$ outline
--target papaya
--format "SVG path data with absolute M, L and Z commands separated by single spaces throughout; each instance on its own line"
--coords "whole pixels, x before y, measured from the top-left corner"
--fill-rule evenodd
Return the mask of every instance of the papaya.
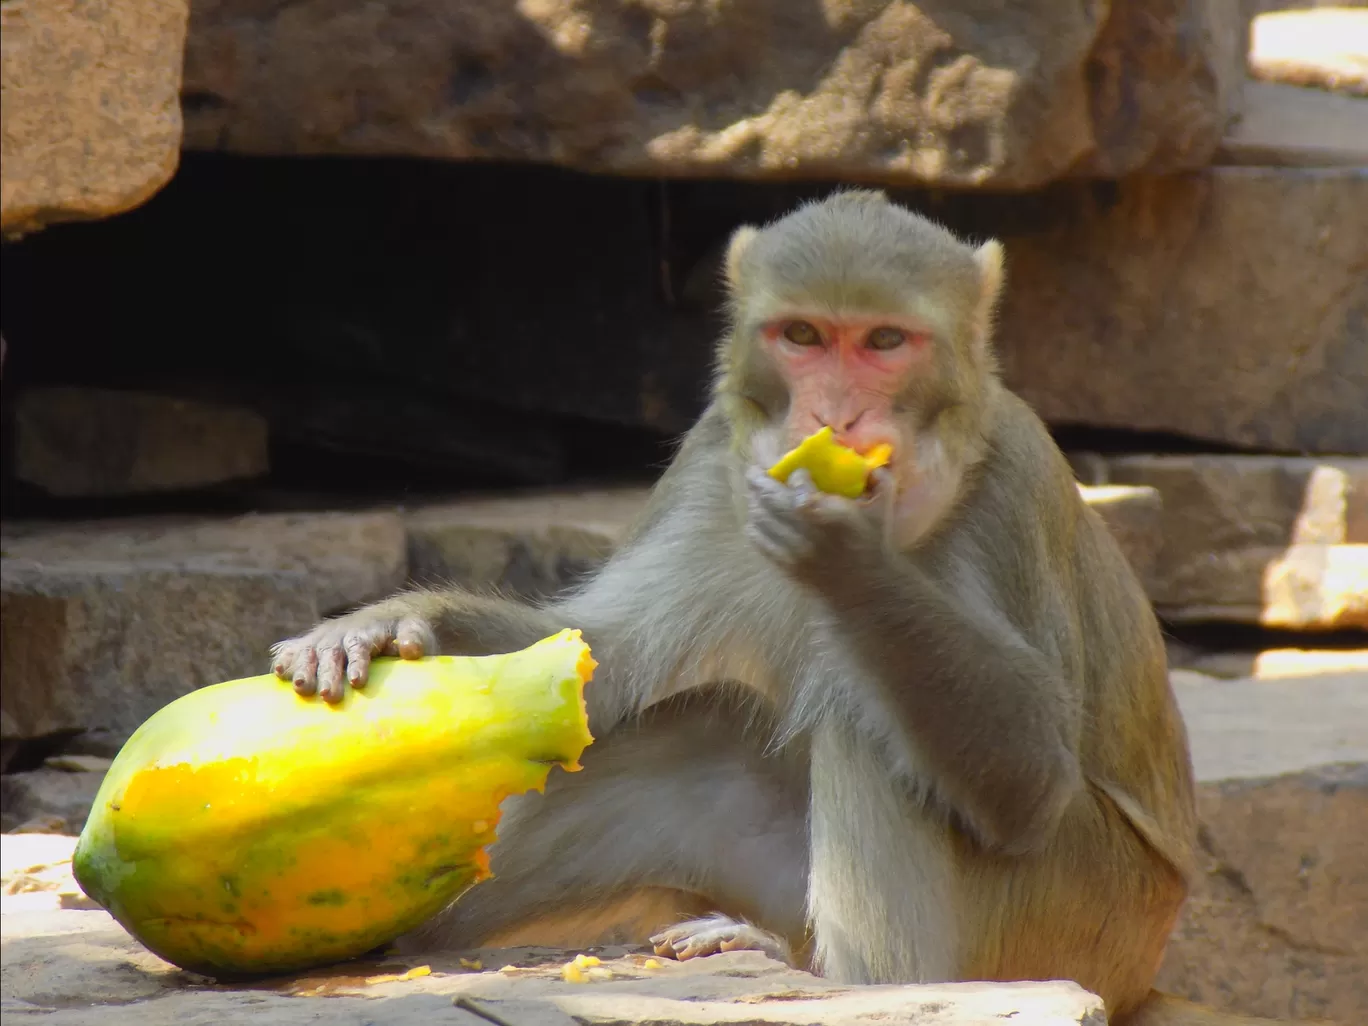
M 414 928 L 491 875 L 488 854 L 505 796 L 542 790 L 554 764 L 574 772 L 591 739 L 583 693 L 596 665 L 578 630 L 566 630 L 519 651 L 494 656 L 375 660 L 364 690 L 349 689 L 340 704 L 299 697 L 289 685 L 270 674 L 211 685 L 177 698 L 143 723 L 118 753 L 104 779 L 73 855 L 74 876 L 82 889 L 152 952 L 185 969 L 220 978 L 297 971 L 362 955 Z
M 814 486 L 821 491 L 850 498 L 858 498 L 865 492 L 871 471 L 887 464 L 892 454 L 892 447 L 887 444 L 875 445 L 867 454 L 861 454 L 835 441 L 831 427 L 826 426 L 809 436 L 778 460 L 768 471 L 770 477 L 785 483 L 791 474 L 798 469 L 806 469 L 811 476 Z

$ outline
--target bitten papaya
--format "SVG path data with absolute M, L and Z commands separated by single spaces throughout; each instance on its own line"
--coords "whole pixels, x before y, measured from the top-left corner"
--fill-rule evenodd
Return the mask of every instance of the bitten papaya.
M 411 930 L 490 874 L 488 854 L 505 796 L 542 789 L 553 764 L 574 772 L 591 738 L 582 692 L 596 664 L 577 630 L 566 630 L 517 652 L 494 656 L 375 660 L 364 690 L 349 690 L 337 705 L 302 698 L 271 674 L 209 686 L 183 696 L 154 714 L 136 731 L 112 763 L 75 850 L 72 867 L 79 886 L 150 950 L 182 968 L 214 976 L 292 971 L 358 956 Z
M 892 454 L 892 447 L 885 443 L 873 446 L 868 453 L 862 454 L 835 441 L 831 427 L 826 426 L 809 436 L 787 453 L 768 470 L 769 475 L 784 483 L 795 470 L 804 469 L 808 471 L 815 487 L 821 491 L 850 498 L 858 498 L 865 492 L 871 471 L 887 464 Z

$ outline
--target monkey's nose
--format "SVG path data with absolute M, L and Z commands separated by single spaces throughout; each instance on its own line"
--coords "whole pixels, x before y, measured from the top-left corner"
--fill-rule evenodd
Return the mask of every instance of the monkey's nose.
M 820 427 L 830 427 L 838 434 L 851 431 L 863 417 L 867 411 L 862 410 L 852 416 L 841 413 L 830 415 L 814 412 L 813 417 Z

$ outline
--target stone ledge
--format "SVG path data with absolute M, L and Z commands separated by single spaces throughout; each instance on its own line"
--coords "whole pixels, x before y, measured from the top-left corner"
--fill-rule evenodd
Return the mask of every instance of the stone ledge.
M 86 1026 L 91 1004 L 98 1006 L 101 1026 L 157 1026 L 190 1022 L 255 1022 L 295 1026 L 324 1015 L 329 1022 L 402 1026 L 500 1021 L 526 1026 L 604 1026 L 648 1022 L 656 1026 L 741 1026 L 852 1026 L 873 1021 L 915 1022 L 922 1026 L 984 1026 L 1009 1020 L 1039 1026 L 1106 1026 L 1101 1000 L 1069 982 L 849 988 L 837 986 L 750 952 L 735 952 L 687 963 L 659 960 L 659 968 L 647 966 L 647 956 L 625 947 L 597 951 L 608 979 L 581 984 L 566 983 L 560 969 L 577 952 L 527 948 L 454 953 L 376 962 L 356 962 L 251 986 L 217 986 L 175 969 L 143 949 L 102 911 L 16 911 L 3 915 L 5 964 L 25 971 L 4 974 L 4 1013 L 40 1016 L 46 1026 Z M 425 964 L 432 973 L 405 980 L 396 977 Z M 485 971 L 462 967 L 459 957 L 478 958 Z

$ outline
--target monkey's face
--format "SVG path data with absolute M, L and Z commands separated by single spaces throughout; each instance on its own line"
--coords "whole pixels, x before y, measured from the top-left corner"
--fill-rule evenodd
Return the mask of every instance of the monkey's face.
M 777 424 L 776 439 L 786 450 L 822 427 L 831 427 L 835 441 L 863 454 L 882 443 L 892 445 L 895 454 L 909 450 L 912 441 L 896 413 L 898 398 L 907 392 L 910 379 L 930 361 L 930 333 L 925 326 L 910 319 L 862 315 L 834 317 L 799 309 L 782 309 L 758 327 L 756 344 L 762 348 L 787 396 L 786 410 Z
M 1000 250 L 994 242 L 975 250 L 932 223 L 872 193 L 847 193 L 804 207 L 762 230 L 743 228 L 734 235 L 727 259 L 732 329 L 723 347 L 721 392 L 734 398 L 734 426 L 744 455 L 765 466 L 821 427 L 830 427 L 836 440 L 862 454 L 881 442 L 891 445 L 894 455 L 877 488 L 896 490 L 896 535 L 904 542 L 921 535 L 952 502 L 981 433 L 982 399 L 992 373 L 986 350 L 988 322 L 1000 279 Z

